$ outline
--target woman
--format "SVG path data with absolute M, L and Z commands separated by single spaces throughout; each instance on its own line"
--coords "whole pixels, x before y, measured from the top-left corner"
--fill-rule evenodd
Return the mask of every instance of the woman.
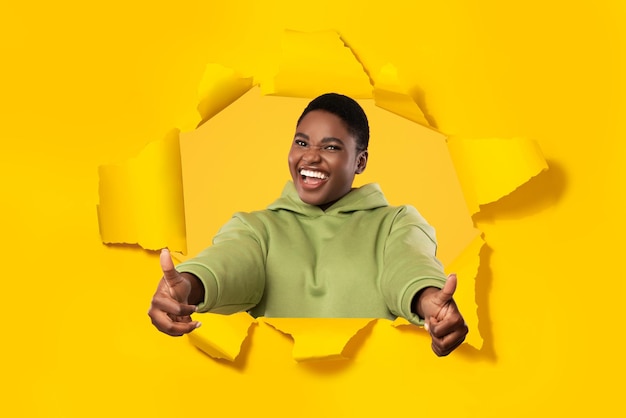
M 368 158 L 369 126 L 364 110 L 351 98 L 330 92 L 311 101 L 298 120 L 288 159 L 292 181 L 287 184 L 281 196 L 265 210 L 249 213 L 237 213 L 217 234 L 211 246 L 194 258 L 175 267 L 167 250 L 161 253 L 161 265 L 164 275 L 153 298 L 149 314 L 156 328 L 170 335 L 184 335 L 201 325 L 189 316 L 195 312 L 231 313 L 248 310 L 254 316 L 279 317 L 372 317 L 393 319 L 399 315 L 418 325 L 424 325 L 431 334 L 433 351 L 440 356 L 447 355 L 464 341 L 468 329 L 453 299 L 457 279 L 453 274 L 446 281 L 441 264 L 435 257 L 436 245 L 434 231 L 412 206 L 390 207 L 377 184 L 369 184 L 356 189 L 352 187 L 355 176 L 366 169 Z

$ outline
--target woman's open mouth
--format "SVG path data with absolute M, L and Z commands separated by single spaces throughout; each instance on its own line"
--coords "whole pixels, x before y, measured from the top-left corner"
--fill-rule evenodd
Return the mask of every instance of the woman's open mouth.
M 318 186 L 327 180 L 329 177 L 327 174 L 322 172 L 308 169 L 301 169 L 299 173 L 301 177 L 304 184 L 311 186 Z

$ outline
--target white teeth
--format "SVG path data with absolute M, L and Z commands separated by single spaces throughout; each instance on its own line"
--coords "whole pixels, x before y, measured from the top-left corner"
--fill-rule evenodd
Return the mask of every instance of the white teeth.
M 326 175 L 320 172 L 309 170 L 304 169 L 300 171 L 300 173 L 302 176 L 318 178 L 319 179 L 325 180 L 327 177 Z

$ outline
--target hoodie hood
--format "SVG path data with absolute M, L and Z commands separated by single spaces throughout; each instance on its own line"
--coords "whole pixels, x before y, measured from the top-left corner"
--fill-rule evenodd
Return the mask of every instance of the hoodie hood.
M 347 194 L 336 202 L 325 211 L 316 206 L 304 203 L 299 197 L 293 182 L 289 181 L 284 188 L 280 197 L 267 208 L 270 210 L 286 210 L 307 216 L 315 217 L 325 215 L 333 215 L 357 211 L 374 209 L 389 206 L 378 184 L 374 183 L 368 184 L 361 187 L 353 189 Z

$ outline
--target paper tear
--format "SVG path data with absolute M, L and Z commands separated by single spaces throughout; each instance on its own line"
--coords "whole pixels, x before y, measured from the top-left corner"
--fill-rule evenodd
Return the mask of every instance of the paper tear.
M 457 288 L 454 295 L 454 299 L 462 314 L 469 329 L 465 342 L 480 350 L 484 342 L 479 330 L 477 311 L 478 307 L 476 303 L 476 280 L 480 264 L 480 251 L 485 243 L 481 236 L 477 236 L 453 262 L 445 267 L 445 274 L 456 273 L 457 277 Z
M 216 359 L 223 359 L 234 362 L 241 352 L 241 348 L 248 335 L 251 327 L 257 321 L 245 311 L 230 315 L 225 315 L 206 313 L 194 314 L 194 319 L 201 322 L 203 325 L 187 335 L 190 342 L 206 354 Z
M 99 203 L 97 208 L 101 240 L 106 243 L 138 244 L 145 249 L 156 250 L 167 247 L 172 251 L 186 253 L 186 233 L 183 198 L 181 156 L 180 152 L 179 131 L 176 129 L 169 132 L 163 139 L 152 142 L 145 147 L 138 156 L 123 163 L 99 166 Z
M 253 87 L 253 77 L 245 77 L 233 69 L 215 63 L 211 63 L 206 66 L 198 91 L 199 100 L 197 109 L 201 116 L 201 121 L 198 125 L 198 127 L 227 107 Z
M 396 67 L 389 63 L 382 67 L 377 76 L 375 77 L 374 90 L 373 94 L 376 105 L 397 115 L 406 118 L 423 126 L 430 127 L 430 126 L 423 112 L 404 87 L 401 86 L 397 73 Z
M 303 32 L 291 30 L 285 30 L 282 40 L 282 47 L 283 51 L 277 74 L 272 78 L 261 81 L 260 85 L 262 94 L 279 96 L 312 98 L 328 92 L 335 92 L 347 95 L 355 99 L 372 98 L 372 87 L 361 63 L 341 38 L 337 32 L 331 30 L 314 32 Z
M 377 319 L 367 318 L 264 318 L 259 319 L 281 332 L 289 335 L 294 339 L 293 358 L 299 362 L 317 360 L 345 359 L 344 350 L 351 339 L 362 329 Z
M 100 167 L 100 201 L 98 212 L 102 240 L 106 243 L 138 243 L 147 249 L 168 248 L 186 254 L 185 216 L 183 200 L 179 132 L 175 129 L 164 139 L 151 144 L 136 158 L 121 164 Z M 423 112 L 401 85 L 395 67 L 389 63 L 374 75 L 369 74 L 350 47 L 333 31 L 311 33 L 286 31 L 283 40 L 283 57 L 277 74 L 258 83 L 263 94 L 270 95 L 311 98 L 328 91 L 337 91 L 356 98 L 374 98 L 377 106 L 424 126 L 429 126 Z M 481 205 L 496 201 L 548 167 L 536 143 L 526 140 L 483 139 L 473 140 L 449 138 L 447 145 L 470 212 L 475 215 Z M 298 361 L 321 359 L 344 358 L 346 346 L 372 319 L 300 318 L 262 319 L 269 325 L 295 338 L 293 356 Z M 214 315 L 201 320 L 206 324 L 189 335 L 191 342 L 210 356 L 235 361 L 254 321 L 247 313 L 228 316 Z M 254 77 L 245 77 L 234 70 L 217 64 L 208 64 L 200 87 L 198 108 L 203 124 L 241 97 L 255 85 Z M 483 242 L 477 237 L 446 270 L 456 272 L 460 279 L 455 298 L 463 309 L 476 310 L 472 290 L 480 260 L 478 255 Z M 479 348 L 483 343 L 477 327 L 478 318 L 464 314 L 471 330 L 466 342 Z M 414 326 L 400 318 L 393 322 L 393 327 Z
M 520 138 L 504 139 L 499 138 L 485 139 L 470 139 L 454 137 L 448 139 L 447 144 L 470 212 L 474 214 L 479 211 L 481 205 L 496 201 L 510 193 L 548 167 L 537 142 L 529 139 Z

